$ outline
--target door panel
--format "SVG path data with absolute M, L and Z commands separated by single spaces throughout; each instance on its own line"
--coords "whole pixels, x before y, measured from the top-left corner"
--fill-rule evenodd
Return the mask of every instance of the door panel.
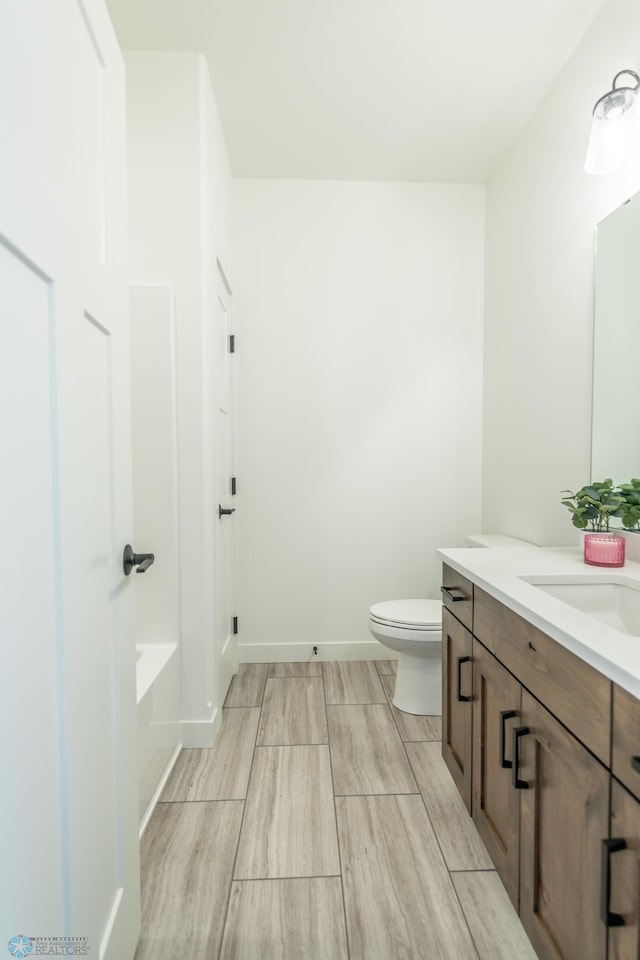
M 504 730 L 504 761 L 511 763 L 511 735 L 514 725 L 519 725 L 521 689 L 519 682 L 475 639 L 473 645 L 474 696 L 473 711 L 473 819 L 514 906 L 518 910 L 519 896 L 519 841 L 520 795 L 511 784 L 511 768 L 502 766 L 501 737 Z M 515 714 L 501 719 L 502 712 Z
M 219 265 L 217 275 L 217 289 L 214 310 L 213 353 L 214 430 L 214 468 L 216 504 L 215 549 L 216 660 L 218 675 L 218 703 L 223 703 L 232 678 L 237 669 L 237 646 L 233 628 L 233 619 L 236 615 L 235 604 L 235 513 L 219 516 L 217 507 L 236 511 L 239 496 L 232 493 L 231 479 L 234 474 L 233 387 L 234 355 L 228 346 L 233 332 L 230 291 Z
M 521 854 L 520 917 L 538 955 L 543 960 L 602 960 L 606 954 L 606 930 L 600 919 L 600 890 L 601 842 L 608 834 L 609 773 L 586 749 L 527 692 L 522 693 L 522 724 L 530 730 L 522 741 L 519 777 L 530 785 L 521 791 Z
M 2 101 L 2 122 L 5 132 L 19 148 L 27 166 L 49 195 L 63 200 L 66 215 L 75 232 L 83 238 L 95 257 L 104 263 L 108 248 L 108 219 L 109 169 L 105 162 L 105 140 L 110 131 L 108 108 L 111 80 L 112 42 L 103 5 L 95 0 L 28 0 L 24 7 L 30 22 L 7 12 L 2 18 L 0 37 L 0 90 L 13 92 Z
M 61 863 L 65 836 L 60 826 L 66 821 L 59 784 L 59 767 L 61 759 L 59 693 L 50 679 L 56 675 L 61 644 L 62 596 L 57 572 L 60 550 L 58 526 L 59 500 L 55 467 L 51 459 L 57 416 L 52 373 L 55 361 L 54 318 L 49 284 L 44 276 L 5 241 L 0 244 L 0 311 L 4 317 L 0 355 L 0 431 L 3 448 L 3 465 L 0 471 L 0 527 L 2 531 L 0 627 L 3 655 L 2 719 L 0 725 L 3 763 L 17 789 L 4 790 L 0 802 L 3 822 L 1 861 L 6 864 Z M 64 895 L 62 876 L 38 869 L 5 879 L 0 900 L 1 934 L 13 935 L 30 928 L 27 893 L 43 905 L 42 923 L 53 926 L 62 914 Z M 43 804 L 42 792 L 32 787 L 37 782 L 48 785 L 48 802 Z M 5 827 L 23 822 L 31 824 L 28 832 Z M 28 574 L 29 602 L 25 602 L 25 570 Z M 11 734 L 18 721 L 22 730 L 19 738 Z
M 131 535 L 131 501 L 125 215 L 123 71 L 119 52 L 103 6 L 99 1 L 50 3 L 26 0 L 0 16 L 0 314 L 3 318 L 0 387 L 4 469 L 0 472 L 3 595 L 0 604 L 0 631 L 7 654 L 1 718 L 2 756 L 22 787 L 2 792 L 0 819 L 11 828 L 2 832 L 1 862 L 13 864 L 0 898 L 0 942 L 20 934 L 36 937 L 84 937 L 91 954 L 109 960 L 130 960 L 135 950 L 139 920 L 135 731 L 135 679 L 132 608 L 133 578 L 123 577 L 121 551 Z

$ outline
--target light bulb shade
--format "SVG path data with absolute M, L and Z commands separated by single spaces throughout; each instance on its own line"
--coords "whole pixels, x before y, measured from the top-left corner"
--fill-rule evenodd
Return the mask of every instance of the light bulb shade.
M 591 130 L 585 165 L 586 173 L 600 175 L 610 174 L 619 170 L 635 158 L 637 163 L 640 159 L 640 77 L 634 71 L 626 70 L 618 73 L 614 79 L 612 90 L 597 101 L 593 111 Z M 616 86 L 619 78 L 626 75 L 633 77 L 634 86 Z

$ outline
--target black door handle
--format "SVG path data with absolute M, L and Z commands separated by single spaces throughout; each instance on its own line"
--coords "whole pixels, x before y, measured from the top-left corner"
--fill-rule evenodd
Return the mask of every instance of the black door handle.
M 601 897 L 600 912 L 602 920 L 607 927 L 616 927 L 625 925 L 624 916 L 610 911 L 611 864 L 610 859 L 612 853 L 625 849 L 627 845 L 624 838 L 611 838 L 602 840 L 601 863 Z
M 517 716 L 516 711 L 512 710 L 500 711 L 500 736 L 499 740 L 500 744 L 500 766 L 503 768 L 512 768 L 512 761 L 505 758 L 505 726 L 506 720 L 513 718 Z
M 134 566 L 138 567 L 136 573 L 143 573 L 154 563 L 155 557 L 153 553 L 141 554 L 136 554 L 129 543 L 125 547 L 123 555 L 123 568 L 125 576 L 129 576 Z
M 457 700 L 460 702 L 467 702 L 471 700 L 471 696 L 462 695 L 461 690 L 461 668 L 463 663 L 471 661 L 471 656 L 457 657 Z
M 519 751 L 520 739 L 524 736 L 530 733 L 529 727 L 524 726 L 514 728 L 513 733 L 513 751 L 512 784 L 515 789 L 528 789 L 529 785 L 527 781 L 521 780 L 518 775 L 520 762 Z
M 219 504 L 218 512 L 220 520 L 224 515 L 230 515 L 235 512 L 235 508 L 224 508 Z

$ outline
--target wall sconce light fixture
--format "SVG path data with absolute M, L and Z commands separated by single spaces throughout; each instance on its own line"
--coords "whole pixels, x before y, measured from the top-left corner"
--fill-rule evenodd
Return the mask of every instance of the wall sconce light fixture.
M 593 110 L 591 131 L 585 164 L 586 173 L 598 175 L 614 173 L 633 157 L 640 165 L 640 76 L 632 70 L 622 70 L 614 77 L 612 89 L 597 101 Z M 633 85 L 625 84 L 619 84 L 620 78 L 631 78 Z

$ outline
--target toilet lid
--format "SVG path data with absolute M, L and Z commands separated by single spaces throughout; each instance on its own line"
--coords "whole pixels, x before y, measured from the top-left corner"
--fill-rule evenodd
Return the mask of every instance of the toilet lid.
M 442 606 L 440 600 L 428 599 L 407 599 L 380 602 L 371 606 L 370 614 L 373 619 L 392 625 L 396 624 L 425 629 L 440 629 L 442 621 Z

